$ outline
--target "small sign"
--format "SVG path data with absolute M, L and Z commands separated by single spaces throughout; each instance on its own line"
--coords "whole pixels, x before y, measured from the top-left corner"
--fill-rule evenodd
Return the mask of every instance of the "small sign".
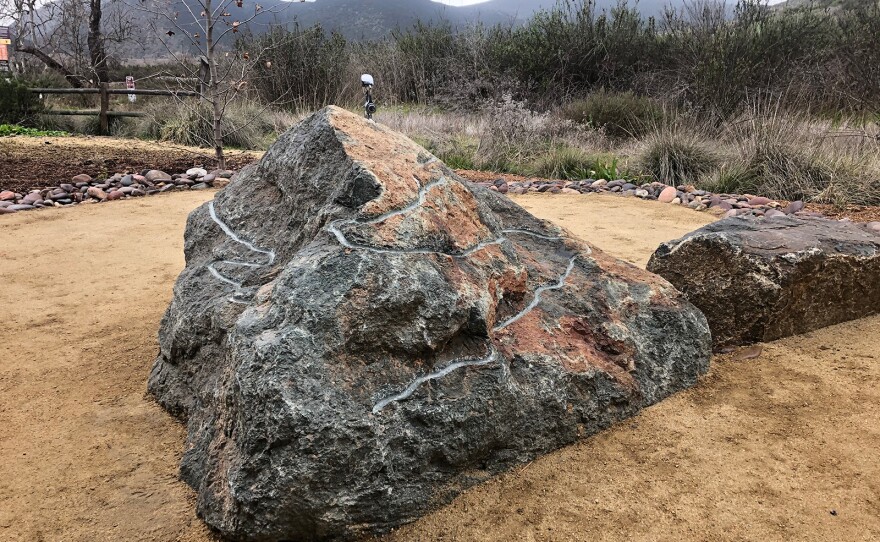
M 126 76 L 126 85 L 127 89 L 131 90 L 135 90 L 135 82 L 133 76 Z M 128 100 L 132 103 L 136 101 L 136 94 L 128 94 Z
M 8 46 L 11 45 L 10 32 L 9 27 L 0 26 L 0 71 L 5 72 L 9 72 L 9 55 Z

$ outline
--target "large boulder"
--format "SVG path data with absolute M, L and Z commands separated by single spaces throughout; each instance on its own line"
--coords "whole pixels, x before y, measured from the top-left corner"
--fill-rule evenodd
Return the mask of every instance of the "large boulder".
M 190 215 L 186 230 L 186 267 L 175 284 L 173 300 L 161 324 L 159 354 L 149 380 L 149 389 L 166 409 L 188 420 L 188 440 L 181 468 L 182 478 L 197 490 L 199 515 L 226 536 L 243 540 L 324 540 L 383 531 L 411 520 L 444 503 L 469 486 L 602 429 L 675 392 L 693 385 L 709 364 L 710 336 L 705 317 L 665 280 L 606 255 L 533 216 L 500 195 L 466 182 L 409 139 L 333 106 L 316 113 L 279 138 L 258 164 L 244 169 L 230 185 Z
M 862 224 L 818 218 L 776 217 L 769 219 L 750 217 L 732 217 L 707 225 L 677 240 L 663 243 L 648 262 L 648 269 L 664 277 L 690 298 L 706 315 L 717 347 L 774 340 L 880 312 L 880 233 Z

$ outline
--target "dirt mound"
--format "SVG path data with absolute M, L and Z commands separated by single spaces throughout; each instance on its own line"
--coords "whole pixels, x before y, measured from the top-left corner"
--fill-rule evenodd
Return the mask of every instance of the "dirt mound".
M 0 137 L 0 189 L 23 193 L 32 188 L 40 188 L 70 181 L 75 175 L 86 174 L 100 180 L 118 172 L 139 172 L 145 169 L 156 169 L 174 173 L 183 172 L 195 166 L 204 166 L 211 170 L 216 162 L 208 150 L 161 143 L 98 137 L 66 137 L 44 138 L 22 137 Z M 256 159 L 259 154 L 229 150 L 227 164 L 228 169 L 238 169 Z

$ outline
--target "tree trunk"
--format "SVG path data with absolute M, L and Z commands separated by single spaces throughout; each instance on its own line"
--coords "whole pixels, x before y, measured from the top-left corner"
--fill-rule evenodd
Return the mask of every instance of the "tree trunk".
M 212 15 L 211 0 L 206 0 L 205 7 L 206 58 L 209 70 L 209 98 L 212 108 L 213 135 L 216 161 L 218 169 L 226 169 L 226 164 L 223 146 L 222 121 L 223 113 L 216 61 L 215 57 L 213 32 L 214 22 Z
M 49 68 L 63 75 L 73 88 L 83 88 L 82 76 L 70 72 L 67 68 L 43 51 L 33 46 L 17 46 L 15 50 L 22 53 L 29 54 L 39 59 Z
M 90 0 L 89 28 L 87 40 L 92 68 L 97 78 L 97 84 L 109 82 L 109 76 L 103 36 L 101 31 L 102 9 L 102 0 Z

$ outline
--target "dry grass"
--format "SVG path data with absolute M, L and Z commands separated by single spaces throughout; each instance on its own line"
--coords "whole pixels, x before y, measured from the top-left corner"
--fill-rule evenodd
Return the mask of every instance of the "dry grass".
M 412 137 L 454 167 L 563 178 L 601 177 L 595 170 L 614 161 L 615 176 L 644 180 L 658 180 L 674 184 L 691 183 L 699 187 L 720 192 L 755 193 L 778 199 L 801 199 L 818 203 L 847 204 L 880 204 L 880 126 L 876 123 L 830 121 L 789 112 L 774 104 L 755 104 L 722 126 L 700 123 L 682 114 L 666 116 L 637 138 L 609 137 L 605 130 L 567 120 L 565 110 L 536 113 L 524 104 L 508 100 L 479 113 L 449 112 L 425 108 L 382 110 L 376 119 Z

